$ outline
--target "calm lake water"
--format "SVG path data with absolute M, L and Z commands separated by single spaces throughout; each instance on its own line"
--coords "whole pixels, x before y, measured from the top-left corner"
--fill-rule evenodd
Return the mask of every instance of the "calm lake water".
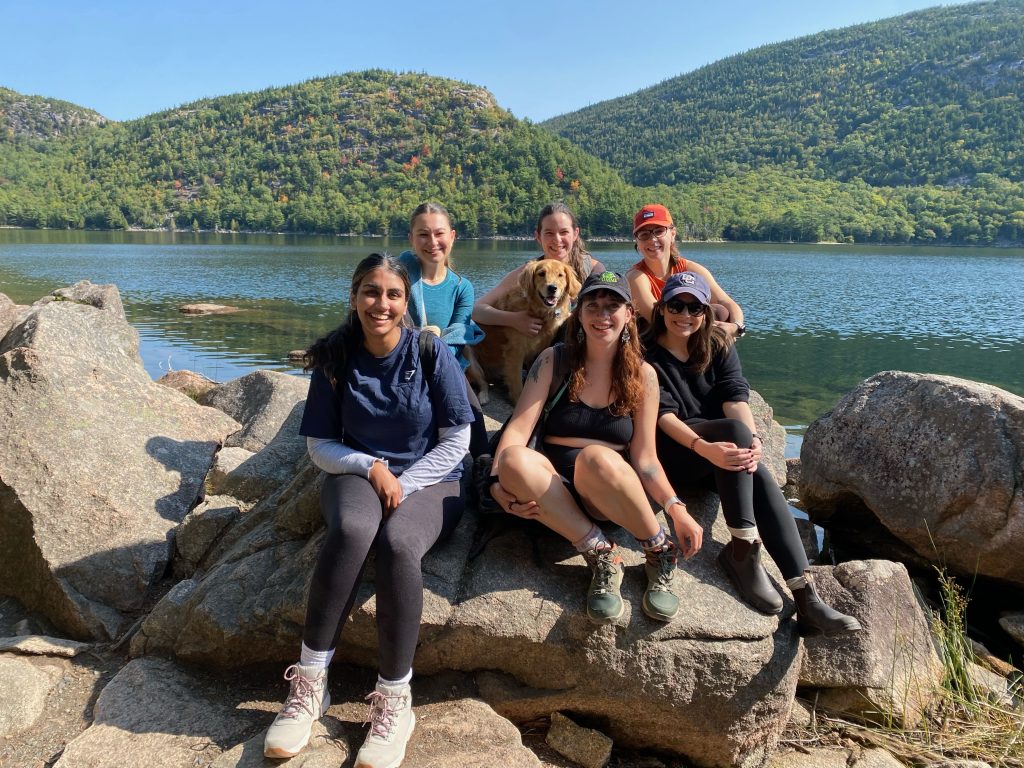
M 833 406 L 842 394 L 874 372 L 891 369 L 949 374 L 991 383 L 1024 396 L 1024 250 L 797 245 L 684 244 L 683 254 L 710 268 L 719 282 L 744 308 L 750 333 L 738 344 L 746 375 L 774 408 L 777 419 L 795 433 Z M 97 233 L 0 230 L 0 291 L 20 303 L 29 303 L 55 289 L 82 279 L 119 286 L 128 318 L 140 332 L 142 358 L 154 379 L 170 369 L 190 369 L 224 381 L 259 367 L 296 372 L 285 356 L 341 322 L 353 266 L 366 254 L 385 248 L 395 254 L 407 247 L 404 239 L 154 233 Z M 538 251 L 533 241 L 458 241 L 453 254 L 460 273 L 472 280 L 479 296 L 506 272 Z M 638 258 L 629 244 L 594 243 L 590 250 L 611 268 L 622 272 Z M 235 305 L 246 310 L 236 315 L 187 317 L 177 311 L 180 304 L 199 301 Z

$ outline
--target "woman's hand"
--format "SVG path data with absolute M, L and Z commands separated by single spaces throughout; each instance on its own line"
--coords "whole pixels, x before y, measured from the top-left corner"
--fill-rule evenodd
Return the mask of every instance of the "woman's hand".
M 751 474 L 756 472 L 763 455 L 763 445 L 760 437 L 755 435 L 751 447 L 751 460 L 746 468 L 746 471 Z
M 394 511 L 402 500 L 402 490 L 398 479 L 382 461 L 375 461 L 370 469 L 368 479 L 382 504 L 385 517 Z
M 524 335 L 530 337 L 537 336 L 540 332 L 543 324 L 541 320 L 531 315 L 525 311 L 519 311 L 515 312 L 510 312 L 513 316 L 509 325 Z
M 529 519 L 537 518 L 540 514 L 540 509 L 535 500 L 525 501 L 520 501 L 501 486 L 500 482 L 495 482 L 490 487 L 491 495 L 503 510 L 518 516 Z
M 756 471 L 756 461 L 753 457 L 753 449 L 738 448 L 734 442 L 709 442 L 702 439 L 695 443 L 694 448 L 698 455 L 720 468 L 733 472 L 745 471 L 752 472 Z M 753 469 L 749 468 L 753 465 Z
M 687 512 L 685 505 L 677 501 L 669 506 L 666 512 L 672 520 L 674 529 L 680 545 L 680 549 L 684 557 L 688 559 L 697 553 L 702 548 L 703 529 Z

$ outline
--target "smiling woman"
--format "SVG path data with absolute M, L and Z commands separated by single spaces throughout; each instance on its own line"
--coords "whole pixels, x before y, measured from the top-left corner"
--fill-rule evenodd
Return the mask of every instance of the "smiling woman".
M 669 622 L 678 612 L 678 599 L 672 591 L 678 548 L 655 517 L 647 496 L 659 500 L 672 521 L 686 557 L 695 554 L 701 547 L 702 531 L 673 491 L 657 458 L 654 439 L 658 400 L 657 379 L 651 367 L 642 360 L 631 297 L 625 280 L 613 271 L 589 276 L 581 289 L 578 304 L 567 322 L 567 343 L 546 350 L 537 358 L 495 453 L 489 492 L 502 509 L 518 516 L 536 519 L 570 541 L 591 567 L 592 577 L 587 599 L 587 616 L 595 623 L 614 622 L 625 611 L 619 589 L 623 576 L 622 559 L 595 521 L 613 521 L 634 535 L 645 552 L 648 585 L 641 607 L 650 618 Z M 536 451 L 526 446 L 543 411 L 547 412 L 543 442 Z M 565 382 L 554 381 L 563 356 L 569 358 Z M 545 402 L 554 389 L 560 390 L 553 403 Z
M 356 760 L 362 766 L 399 766 L 414 725 L 410 681 L 422 610 L 422 557 L 436 541 L 453 531 L 465 506 L 459 483 L 472 419 L 462 371 L 445 344 L 404 327 L 410 287 L 408 274 L 395 258 L 375 253 L 357 264 L 350 289 L 351 311 L 345 323 L 313 344 L 306 354 L 307 369 L 313 371 L 300 429 L 314 464 L 327 473 L 319 500 L 327 529 L 311 581 L 299 661 L 285 672 L 291 692 L 265 737 L 265 756 L 279 758 L 293 757 L 308 743 L 313 724 L 330 705 L 326 672 L 355 596 L 370 549 L 375 547 L 379 662 L 378 684 L 371 694 L 371 729 Z M 434 365 L 429 367 L 420 352 L 429 343 L 433 348 Z

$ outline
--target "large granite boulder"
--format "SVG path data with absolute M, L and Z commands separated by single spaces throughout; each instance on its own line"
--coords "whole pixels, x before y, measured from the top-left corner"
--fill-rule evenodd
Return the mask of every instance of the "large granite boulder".
M 128 615 L 142 608 L 148 587 L 164 574 L 170 554 L 169 534 L 195 504 L 218 444 L 239 427 L 235 420 L 150 381 L 138 355 L 138 338 L 109 292 L 102 289 L 104 308 L 68 300 L 43 300 L 21 315 L 0 344 L 0 548 L 0 593 L 14 596 L 76 638 L 109 638 L 124 629 Z
M 761 463 L 767 467 L 780 488 L 786 484 L 787 476 L 787 467 L 785 459 L 785 453 L 786 433 L 784 428 L 774 420 L 773 409 L 758 392 L 751 390 L 749 402 L 758 435 L 762 438 L 763 455 Z
M 880 560 L 844 562 L 834 568 L 815 567 L 811 569 L 819 592 L 824 600 L 841 611 L 856 616 L 864 630 L 838 638 L 807 638 L 800 674 L 800 686 L 818 689 L 813 699 L 827 709 L 887 723 L 915 727 L 939 695 L 944 669 L 936 649 L 928 620 L 918 601 L 906 568 L 901 564 Z
M 55 768 L 97 768 L 131 766 L 253 768 L 278 764 L 263 757 L 264 734 L 280 705 L 280 699 L 267 701 L 268 688 L 246 675 L 218 676 L 184 668 L 164 659 L 150 658 L 131 661 L 104 687 L 95 705 L 93 723 L 66 746 Z M 403 766 L 464 766 L 468 768 L 540 768 L 541 762 L 524 745 L 517 729 L 482 702 L 462 692 L 464 684 L 449 685 L 438 695 L 439 682 L 416 680 L 414 691 L 414 709 L 417 721 Z M 293 768 L 334 768 L 351 763 L 365 736 L 363 689 L 344 679 L 331 680 L 332 705 L 314 726 L 308 747 L 285 764 Z M 285 695 L 279 679 L 270 696 Z
M 1024 559 L 1019 556 L 1024 544 L 1024 398 L 988 385 L 946 376 L 889 371 L 873 375 L 841 399 L 833 411 L 815 421 L 807 430 L 801 451 L 801 499 L 814 522 L 833 528 L 861 529 L 864 519 L 874 519 L 921 559 L 941 563 L 959 574 L 985 576 L 1024 586 Z
M 0 343 L 8 332 L 14 325 L 19 311 L 19 306 L 14 303 L 9 297 L 4 294 L 0 293 Z
M 629 565 L 622 589 L 628 608 L 618 624 L 596 628 L 586 618 L 583 601 L 590 575 L 581 557 L 555 536 L 520 523 L 492 539 L 475 560 L 469 560 L 478 521 L 468 514 L 448 542 L 432 551 L 424 561 L 425 605 L 415 670 L 427 675 L 446 670 L 480 672 L 481 695 L 501 714 L 515 721 L 533 720 L 556 711 L 571 712 L 599 726 L 623 746 L 656 748 L 686 755 L 701 765 L 755 765 L 772 749 L 788 718 L 797 680 L 799 647 L 790 603 L 781 617 L 763 616 L 742 604 L 714 560 L 727 533 L 719 520 L 701 553 L 681 568 L 676 587 L 684 599 L 681 615 L 667 625 L 649 620 L 640 610 L 644 581 L 638 545 L 620 529 L 612 531 Z M 206 575 L 179 583 L 151 612 L 132 642 L 132 654 L 170 653 L 185 661 L 221 668 L 271 661 L 290 663 L 297 653 L 309 579 L 323 535 L 318 509 L 318 473 L 307 462 L 289 485 L 235 521 L 205 559 Z M 372 562 L 336 658 L 375 667 L 377 646 Z M 710 524 L 718 516 L 716 497 L 691 501 L 691 510 Z
M 287 440 L 294 453 L 297 447 L 296 459 L 305 451 L 305 441 L 297 433 L 309 384 L 307 379 L 268 370 L 258 370 L 212 388 L 202 395 L 199 401 L 204 405 L 216 408 L 230 416 L 242 425 L 242 429 L 229 437 L 225 443 L 225 447 L 241 447 L 255 454 L 275 441 Z
M 208 488 L 212 493 L 231 496 L 247 502 L 255 502 L 267 496 L 294 475 L 296 464 L 306 453 L 306 441 L 298 432 L 308 387 L 307 379 L 270 371 L 260 370 L 215 387 L 200 397 L 199 402 L 218 409 L 240 422 L 243 428 L 228 438 L 225 449 L 219 454 L 208 481 Z
M 47 300 L 58 301 L 67 301 L 95 307 L 99 309 L 105 309 L 121 319 L 126 319 L 122 301 L 116 285 L 110 284 L 96 285 L 87 280 L 82 280 L 72 286 L 55 290 Z

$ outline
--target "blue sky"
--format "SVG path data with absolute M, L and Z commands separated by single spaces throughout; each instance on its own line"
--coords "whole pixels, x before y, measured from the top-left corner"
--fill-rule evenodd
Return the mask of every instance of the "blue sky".
M 420 72 L 467 81 L 490 89 L 500 104 L 518 116 L 537 121 L 646 87 L 730 55 L 763 45 L 943 4 L 934 0 L 775 0 L 620 2 L 602 0 L 410 2 L 267 0 L 179 0 L 169 3 L 110 0 L 0 0 L 0 87 L 74 102 L 117 120 L 131 119 L 202 98 L 300 82 L 309 78 L 371 68 Z

